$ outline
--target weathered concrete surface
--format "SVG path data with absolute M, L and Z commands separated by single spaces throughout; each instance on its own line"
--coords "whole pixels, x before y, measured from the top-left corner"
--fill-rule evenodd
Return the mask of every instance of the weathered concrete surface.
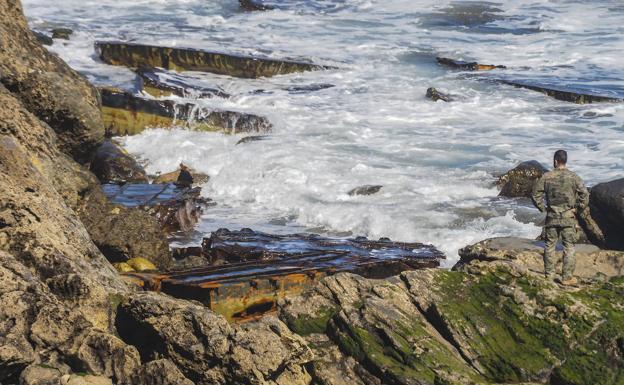
M 608 182 L 598 184 L 591 189 L 590 198 L 590 204 L 591 214 L 595 219 L 598 225 L 603 232 L 606 246 L 620 250 L 624 250 L 624 178 Z
M 108 64 L 125 66 L 133 68 L 145 67 L 160 68 L 179 71 L 200 71 L 245 78 L 269 77 L 282 74 L 315 70 L 328 69 L 329 67 L 302 62 L 236 55 L 185 48 L 161 47 L 157 46 L 118 42 L 96 42 L 95 47 L 101 59 Z
M 460 70 L 471 71 L 487 71 L 497 69 L 505 69 L 506 67 L 502 65 L 498 65 L 482 64 L 475 62 L 469 62 L 442 57 L 436 57 L 438 64 L 451 68 Z
M 481 260 L 488 261 L 495 260 L 512 261 L 527 267 L 534 272 L 543 273 L 543 242 L 521 238 L 504 237 L 486 240 L 464 248 L 459 251 L 460 259 L 456 268 L 475 260 Z M 593 279 L 600 275 L 608 277 L 614 277 L 624 274 L 624 252 L 612 250 L 602 250 L 593 245 L 583 244 L 575 245 L 577 265 L 575 275 L 584 278 Z M 560 244 L 557 249 L 557 271 L 561 271 L 562 250 Z
M 203 108 L 198 108 L 195 104 L 187 103 L 177 103 L 171 100 L 158 100 L 139 97 L 120 90 L 108 88 L 101 88 L 102 102 L 102 112 L 105 126 L 108 132 L 113 135 L 131 135 L 136 134 L 150 127 L 160 127 L 167 128 L 179 126 L 202 131 L 224 131 L 229 133 L 250 132 L 270 132 L 272 128 L 271 124 L 265 117 L 233 111 L 222 111 Z
M 183 80 L 173 73 L 151 68 L 141 67 L 135 71 L 139 77 L 140 81 L 141 90 L 150 95 L 156 97 L 165 97 L 173 95 L 190 98 L 208 98 L 215 97 L 228 98 L 232 96 L 217 87 L 213 88 L 199 87 Z
M 533 160 L 520 163 L 515 167 L 498 178 L 497 184 L 500 189 L 499 196 L 514 198 L 515 197 L 522 197 L 531 198 L 532 190 L 535 183 L 544 173 L 548 171 L 542 164 L 534 160 Z
M 0 82 L 20 99 L 26 108 L 40 119 L 50 125 L 58 135 L 60 149 L 81 162 L 88 161 L 91 151 L 103 140 L 104 130 L 99 109 L 99 99 L 96 91 L 84 78 L 71 69 L 59 58 L 45 49 L 29 29 L 19 0 L 8 0 L 0 2 Z
M 139 183 L 147 183 L 148 179 L 145 170 L 138 163 L 135 158 L 126 151 L 118 144 L 107 138 L 96 151 L 90 166 L 90 171 L 94 173 L 101 183 L 114 183 L 123 184 L 128 182 Z
M 586 104 L 602 102 L 623 102 L 624 99 L 611 96 L 602 95 L 586 91 L 570 88 L 563 86 L 550 85 L 546 84 L 541 84 L 535 81 L 513 80 L 500 80 L 501 83 L 511 85 L 515 87 L 528 89 L 534 91 L 540 92 L 558 100 L 579 104 Z

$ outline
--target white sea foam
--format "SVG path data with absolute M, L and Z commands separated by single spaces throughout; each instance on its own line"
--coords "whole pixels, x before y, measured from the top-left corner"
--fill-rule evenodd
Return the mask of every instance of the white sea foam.
M 613 1 L 580 2 L 502 1 L 495 3 L 391 0 L 379 1 L 351 0 L 335 11 L 319 13 L 309 9 L 239 12 L 236 0 L 63 1 L 53 6 L 42 0 L 24 0 L 24 7 L 34 29 L 65 25 L 77 30 L 70 41 L 56 41 L 52 49 L 96 83 L 129 87 L 134 77 L 128 69 L 104 65 L 93 55 L 93 41 L 110 39 L 201 48 L 278 57 L 305 58 L 341 69 L 250 80 L 192 73 L 194 83 L 221 87 L 234 98 L 200 101 L 207 106 L 266 115 L 276 127 L 268 140 L 234 145 L 243 136 L 156 129 L 123 140 L 128 150 L 141 157 L 150 173 L 172 171 L 181 160 L 212 177 L 203 192 L 219 204 L 207 211 L 198 229 L 204 233 L 223 226 L 232 228 L 249 227 L 275 232 L 313 231 L 339 235 L 361 235 L 433 243 L 448 254 L 452 264 L 460 247 L 487 237 L 510 235 L 534 237 L 540 217 L 527 201 L 498 198 L 492 183 L 496 175 L 524 160 L 536 159 L 548 166 L 553 150 L 563 147 L 569 150 L 571 165 L 590 185 L 622 176 L 624 167 L 624 106 L 620 104 L 573 105 L 534 92 L 475 79 L 436 66 L 435 55 L 509 66 L 508 76 L 555 79 L 561 85 L 576 84 L 617 93 L 624 89 L 624 73 L 620 58 L 624 45 L 624 7 Z M 430 85 L 455 95 L 455 103 L 434 103 L 423 98 Z M 307 94 L 287 93 L 285 86 L 330 82 L 334 87 Z M 385 187 L 376 195 L 351 197 L 346 192 L 362 184 L 380 184 Z M 252 94 L 258 88 L 272 93 Z

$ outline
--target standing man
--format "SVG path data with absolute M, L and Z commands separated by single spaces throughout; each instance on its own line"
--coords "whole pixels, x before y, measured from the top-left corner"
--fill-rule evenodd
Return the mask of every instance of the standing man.
M 561 285 L 574 285 L 578 282 L 573 275 L 576 263 L 574 252 L 574 243 L 577 239 L 576 230 L 577 223 L 575 213 L 580 212 L 587 207 L 589 194 L 580 177 L 566 168 L 567 154 L 565 150 L 557 150 L 554 155 L 554 169 L 544 174 L 535 184 L 532 194 L 533 203 L 540 211 L 547 213 L 544 233 L 545 237 L 544 266 L 546 278 L 552 281 L 555 277 L 555 249 L 558 239 L 561 238 L 563 245 L 563 271 Z

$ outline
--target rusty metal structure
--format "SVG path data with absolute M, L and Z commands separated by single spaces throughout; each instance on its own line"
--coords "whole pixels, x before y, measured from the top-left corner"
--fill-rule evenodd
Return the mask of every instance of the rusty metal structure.
M 268 77 L 285 74 L 315 70 L 330 69 L 331 67 L 298 61 L 285 60 L 251 56 L 236 55 L 189 48 L 165 47 L 151 45 L 122 42 L 107 42 L 97 41 L 94 46 L 102 61 L 108 64 L 126 66 L 132 68 L 147 67 L 160 68 L 178 71 L 199 71 L 244 78 L 251 78 Z
M 200 252 L 208 261 L 209 265 L 203 268 L 165 273 L 127 273 L 126 278 L 140 285 L 146 290 L 160 291 L 176 297 L 199 301 L 216 312 L 225 316 L 228 320 L 237 322 L 249 320 L 276 309 L 278 299 L 298 294 L 316 283 L 323 277 L 341 272 L 352 272 L 371 278 L 385 278 L 407 270 L 436 267 L 445 256 L 433 246 L 417 243 L 403 243 L 382 239 L 374 241 L 361 237 L 353 239 L 331 239 L 312 234 L 273 235 L 245 229 L 238 231 L 220 229 L 204 240 L 201 247 L 187 248 L 178 252 L 178 257 Z

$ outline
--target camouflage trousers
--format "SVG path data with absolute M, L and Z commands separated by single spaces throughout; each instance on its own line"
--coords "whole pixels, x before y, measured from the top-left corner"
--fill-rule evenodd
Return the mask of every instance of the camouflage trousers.
M 574 243 L 577 239 L 576 229 L 574 227 L 550 226 L 545 228 L 545 235 L 544 266 L 546 278 L 553 278 L 555 275 L 555 269 L 556 257 L 555 250 L 558 241 L 560 237 L 563 245 L 563 271 L 562 277 L 564 281 L 573 277 L 576 264 L 574 245 Z

